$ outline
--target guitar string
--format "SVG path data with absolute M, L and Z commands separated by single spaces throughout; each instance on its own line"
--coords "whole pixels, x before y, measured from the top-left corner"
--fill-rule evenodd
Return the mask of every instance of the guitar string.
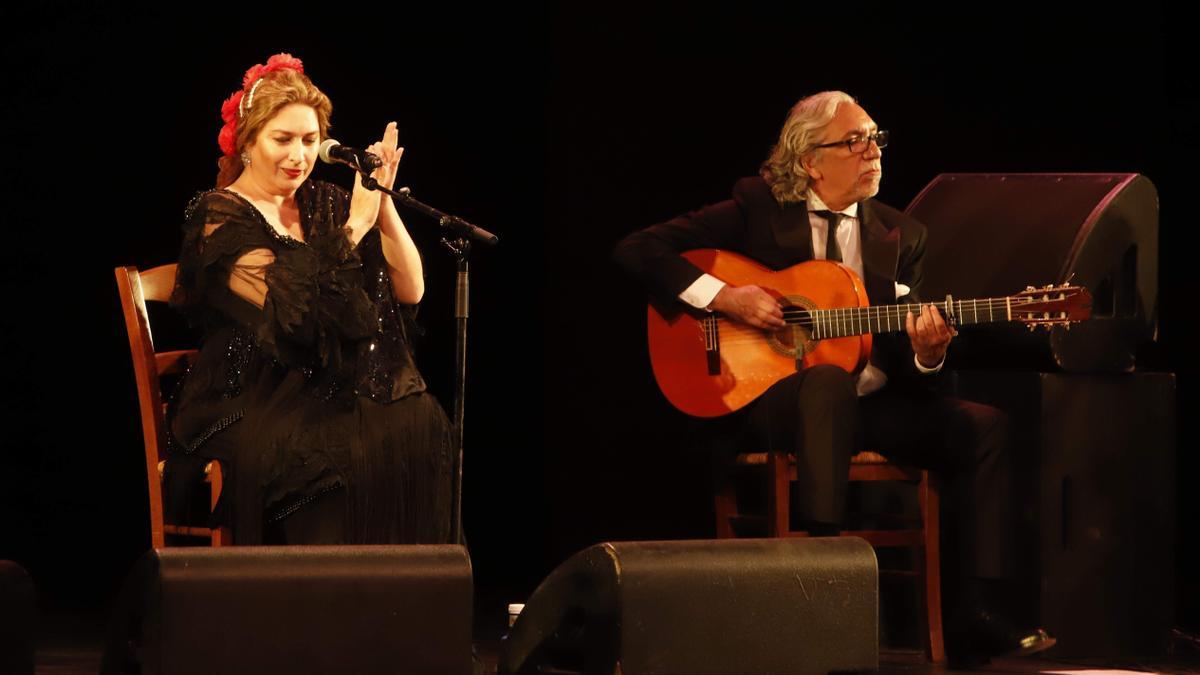
M 931 304 L 947 314 L 947 302 L 917 304 L 856 306 L 822 309 L 815 309 L 793 306 L 783 309 L 784 319 L 790 324 L 807 330 L 818 339 L 853 337 L 867 333 L 901 332 L 906 330 L 907 315 L 910 311 L 916 316 L 926 304 Z M 952 301 L 957 307 L 959 321 L 966 324 L 995 322 L 996 309 L 1003 311 L 1000 321 L 1007 321 L 1009 309 L 1018 314 L 1057 314 L 1063 312 L 1048 312 L 1027 306 L 1045 304 L 1041 299 L 1023 302 L 1016 298 L 1003 297 Z M 723 342 L 730 343 L 762 339 L 765 330 L 749 326 L 724 317 L 717 317 L 715 324 L 705 323 L 706 343 L 709 337 L 717 337 L 716 333 L 722 333 Z M 979 321 L 982 313 L 989 315 L 986 321 Z
M 828 338 L 853 337 L 867 333 L 904 332 L 908 312 L 923 307 L 923 304 L 882 305 L 809 310 L 805 308 L 784 309 L 785 320 L 791 319 L 788 325 L 797 325 L 805 329 L 819 333 L 823 327 Z M 992 298 L 966 305 L 967 301 L 954 301 L 959 307 L 960 320 L 968 324 L 994 322 L 994 310 L 998 308 L 1012 308 L 1018 313 L 1047 313 L 1020 305 L 1036 303 L 1020 303 L 1013 307 L 1007 298 Z M 717 321 L 726 338 L 744 337 L 756 341 L 762 339 L 765 330 L 743 324 L 720 316 Z M 979 321 L 980 309 L 989 313 L 988 321 Z M 865 323 L 868 330 L 846 330 L 861 327 L 852 325 Z M 946 303 L 931 303 L 945 311 Z M 734 338 L 723 342 L 742 342 Z M 825 335 L 816 339 L 826 339 Z M 1008 320 L 1006 315 L 1001 321 Z M 897 325 L 891 325 L 894 319 Z
M 789 327 L 796 326 L 809 331 L 818 330 L 851 334 L 901 331 L 905 329 L 907 322 L 907 315 L 894 315 L 865 318 L 848 317 L 844 318 L 832 317 L 816 321 L 801 319 L 788 320 L 786 327 L 762 329 L 729 319 L 719 319 L 717 329 L 722 334 L 744 332 L 752 334 L 760 333 L 764 330 L 785 330 Z M 979 325 L 998 322 L 986 321 L 976 321 L 971 318 L 960 318 L 957 324 L 961 326 Z M 1062 317 L 1042 317 L 1038 316 L 1025 321 L 1048 321 L 1053 322 L 1070 321 Z
M 868 322 L 904 317 L 911 311 L 917 316 L 924 305 L 905 304 L 907 305 L 886 305 L 808 310 L 803 308 L 791 308 L 783 310 L 784 319 L 794 319 L 790 323 L 808 326 L 814 323 L 829 322 L 835 323 L 852 322 Z M 969 306 L 960 301 L 955 301 L 958 307 L 955 313 L 961 321 L 969 321 L 973 319 L 975 323 L 980 323 L 979 318 L 982 313 L 987 313 L 989 322 L 995 320 L 996 309 L 1011 310 L 1018 314 L 1035 313 L 1062 313 L 1062 310 L 1055 311 L 1039 310 L 1025 305 L 1038 303 L 1019 303 L 1013 306 L 1005 299 L 990 299 L 983 304 L 976 302 Z M 948 313 L 944 303 L 932 303 L 939 308 L 943 314 Z M 1006 313 L 1001 320 L 1007 320 Z M 817 318 L 811 318 L 815 313 Z
M 936 302 L 934 303 L 906 304 L 902 305 L 875 305 L 809 309 L 801 307 L 791 306 L 783 309 L 783 313 L 804 314 L 815 312 L 821 312 L 825 313 L 849 311 L 864 312 L 876 312 L 881 311 L 886 313 L 916 310 L 930 304 L 945 310 L 946 302 Z M 970 309 L 972 314 L 976 308 L 993 309 L 1010 306 L 1025 311 L 1035 311 L 1028 309 L 1023 309 L 1028 305 L 1037 305 L 1044 304 L 1044 301 L 1029 302 L 1016 302 L 1010 303 L 1008 299 L 1001 298 L 978 301 L 971 305 L 965 304 L 970 301 L 953 301 L 960 313 L 966 313 Z
M 903 320 L 911 310 L 915 316 L 919 314 L 919 309 L 923 305 L 890 305 L 886 306 L 877 306 L 813 310 L 801 309 L 783 310 L 785 320 L 791 319 L 788 324 L 808 327 L 818 323 L 840 323 L 858 322 L 869 323 L 898 318 Z M 959 311 L 955 314 L 961 318 L 978 318 L 982 312 L 973 311 L 969 312 Z M 1006 308 L 1006 303 L 981 307 L 985 310 L 1001 308 Z M 1035 310 L 1020 308 L 1014 308 L 1017 313 L 1040 313 Z M 719 321 L 733 325 L 738 325 L 736 321 L 722 317 Z

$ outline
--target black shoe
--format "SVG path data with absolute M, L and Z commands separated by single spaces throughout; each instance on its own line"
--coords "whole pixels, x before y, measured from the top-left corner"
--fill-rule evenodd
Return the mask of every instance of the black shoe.
M 1056 639 L 1050 636 L 1041 628 L 1026 630 L 1019 629 L 998 615 L 984 610 L 977 610 L 958 620 L 947 631 L 947 652 L 948 666 L 954 669 L 966 669 L 983 665 L 996 657 L 1029 655 L 1049 649 L 1056 643 Z

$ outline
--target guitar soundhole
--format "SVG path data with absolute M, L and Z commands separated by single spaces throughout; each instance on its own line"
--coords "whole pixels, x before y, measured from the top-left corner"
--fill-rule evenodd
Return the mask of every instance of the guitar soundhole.
M 800 340 L 801 356 L 808 353 L 815 347 L 811 337 L 811 317 L 808 311 L 815 306 L 809 299 L 801 297 L 786 297 L 780 300 L 784 314 L 784 318 L 790 326 L 769 333 L 768 343 L 775 352 L 793 359 L 797 356 L 796 339 Z

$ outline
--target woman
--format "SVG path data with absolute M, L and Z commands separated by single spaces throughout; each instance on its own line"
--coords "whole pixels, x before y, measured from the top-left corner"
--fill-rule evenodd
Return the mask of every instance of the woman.
M 200 355 L 179 389 L 171 410 L 172 451 L 166 467 L 167 509 L 177 516 L 188 509 L 204 463 L 217 458 L 228 477 L 215 519 L 232 525 L 235 543 L 445 543 L 450 536 L 452 458 L 446 418 L 416 369 L 408 345 L 413 307 L 423 295 L 422 261 L 390 198 L 355 183 L 352 193 L 310 178 L 321 140 L 327 137 L 331 110 L 329 99 L 304 75 L 301 61 L 280 53 L 247 71 L 242 88 L 225 101 L 219 143 L 223 151 L 216 189 L 197 196 L 188 207 L 173 303 L 204 331 Z M 384 160 L 373 175 L 383 186 L 392 187 L 401 155 L 394 122 L 368 150 Z

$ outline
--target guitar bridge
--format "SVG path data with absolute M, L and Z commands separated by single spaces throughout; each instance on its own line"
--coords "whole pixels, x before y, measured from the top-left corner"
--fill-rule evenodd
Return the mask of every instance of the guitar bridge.
M 792 340 L 794 347 L 795 370 L 798 372 L 804 369 L 803 361 L 805 354 L 805 343 L 806 337 L 801 326 L 797 324 L 791 324 L 792 336 Z
M 706 359 L 708 375 L 713 376 L 720 375 L 721 369 L 720 346 L 717 317 L 715 314 L 711 314 L 700 320 L 704 330 Z

